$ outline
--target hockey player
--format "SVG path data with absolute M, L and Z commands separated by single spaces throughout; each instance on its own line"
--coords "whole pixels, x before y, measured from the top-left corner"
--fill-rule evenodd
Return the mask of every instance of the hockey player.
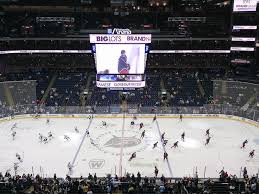
M 39 134 L 39 139 L 42 143 L 43 139 L 43 136 L 40 132 Z
M 70 137 L 66 135 L 64 135 L 64 139 L 68 141 L 70 140 Z
M 141 121 L 139 130 L 141 130 L 143 127 L 144 126 L 142 122 Z
M 22 158 L 21 157 L 17 152 L 16 154 L 16 158 L 20 161 L 18 162 L 23 162 Z
M 167 152 L 164 152 L 164 160 L 168 160 L 168 156 Z
M 14 129 L 17 128 L 17 123 L 14 123 L 12 127 L 11 128 L 12 131 Z
M 133 120 L 137 120 L 137 117 L 135 116 L 134 115 Z
M 155 172 L 154 170 L 155 176 L 156 178 L 158 175 L 159 170 L 158 169 L 155 165 Z
M 208 137 L 206 140 L 205 146 L 209 144 L 211 137 Z
M 48 138 L 47 137 L 43 137 L 43 141 L 45 144 L 48 143 Z
M 77 127 L 74 128 L 74 129 L 76 133 L 79 133 L 79 131 Z
M 73 166 L 70 162 L 69 162 L 67 166 L 70 174 L 72 174 Z
M 39 118 L 39 114 L 37 112 L 34 118 L 37 119 Z
M 53 135 L 51 131 L 49 132 L 48 133 L 48 138 L 51 139 L 53 138 Z
M 241 149 L 245 148 L 245 147 L 248 142 L 247 138 L 242 144 Z
M 92 118 L 91 114 L 90 116 L 89 114 L 88 119 L 91 120 Z
M 153 122 L 156 121 L 157 118 L 156 115 L 153 117 Z
M 210 132 L 210 128 L 206 130 L 206 136 L 208 136 L 209 138 Z
M 141 135 L 141 139 L 143 139 L 145 135 L 145 130 L 144 130 Z
M 249 157 L 252 158 L 254 157 L 255 151 L 256 150 L 252 150 L 249 154 Z
M 185 137 L 185 133 L 184 131 L 181 135 L 181 138 L 184 143 Z
M 14 170 L 16 176 L 18 171 L 19 166 L 18 163 L 15 162 L 14 165 Z
M 14 141 L 16 134 L 16 133 L 14 130 L 12 133 L 12 137 Z
M 177 148 L 178 146 L 179 141 L 176 141 L 171 148 Z
M 88 129 L 86 129 L 87 138 L 88 137 L 90 137 L 90 134 Z
M 153 149 L 157 147 L 158 143 L 159 142 L 157 142 L 153 144 Z
M 134 121 L 131 121 L 131 126 L 133 126 L 135 124 Z
M 164 141 L 165 133 L 165 131 L 161 136 L 161 141 L 163 142 Z
M 132 153 L 131 157 L 129 158 L 129 162 L 130 161 L 135 158 L 136 158 L 136 152 L 135 152 L 133 153 Z
M 180 114 L 179 118 L 182 123 L 183 116 L 184 115 Z
M 50 122 L 49 118 L 47 118 L 46 123 L 47 124 L 51 123 Z
M 167 146 L 166 145 L 168 142 L 168 140 L 164 139 L 163 142 L 163 146 Z
M 90 137 L 90 142 L 93 146 L 97 145 L 93 142 L 95 141 L 91 138 Z
M 104 121 L 102 121 L 102 126 L 107 126 L 107 123 Z

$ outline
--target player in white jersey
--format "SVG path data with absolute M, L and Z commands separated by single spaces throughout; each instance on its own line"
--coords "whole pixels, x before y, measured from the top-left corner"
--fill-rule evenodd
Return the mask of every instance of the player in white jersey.
M 69 174 L 72 174 L 73 169 L 73 165 L 69 162 L 67 166 L 69 171 Z
M 51 131 L 49 132 L 48 133 L 48 138 L 51 139 L 53 138 L 53 135 Z
M 12 133 L 12 137 L 14 141 L 16 134 L 16 133 L 14 130 Z
M 78 131 L 77 125 L 74 129 L 76 133 L 79 133 L 79 129 Z
M 43 137 L 43 141 L 45 144 L 48 143 L 48 138 L 47 137 Z
M 43 136 L 40 132 L 39 134 L 39 139 L 42 143 L 43 139 Z
M 68 141 L 70 140 L 70 137 L 66 135 L 64 135 L 64 139 Z
M 41 116 L 37 113 L 34 118 L 37 119 Z
M 17 128 L 17 123 L 14 123 L 11 128 L 12 131 L 14 129 Z
M 21 157 L 17 152 L 16 154 L 16 158 L 20 161 L 18 162 L 23 162 L 22 158 Z
M 107 126 L 107 123 L 104 121 L 102 121 L 102 126 Z
M 19 166 L 17 162 L 15 162 L 14 165 L 14 170 L 16 176 Z

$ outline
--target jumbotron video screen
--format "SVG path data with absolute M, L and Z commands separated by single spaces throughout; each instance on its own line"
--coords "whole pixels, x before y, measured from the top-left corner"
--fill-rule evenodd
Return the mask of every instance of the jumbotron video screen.
M 151 43 L 151 34 L 91 34 L 90 37 L 90 42 L 92 45 L 92 50 L 94 54 L 96 66 L 96 81 L 97 87 L 108 88 L 138 88 L 145 87 L 145 69 L 147 54 L 149 49 L 148 44 Z
M 145 68 L 145 44 L 116 44 L 112 45 L 108 44 L 96 44 L 96 62 L 97 74 L 144 74 Z

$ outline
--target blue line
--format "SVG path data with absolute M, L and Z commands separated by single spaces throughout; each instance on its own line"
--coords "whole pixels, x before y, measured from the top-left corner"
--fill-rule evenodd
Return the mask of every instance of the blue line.
M 167 162 L 168 168 L 171 176 L 173 179 L 173 175 L 171 166 L 168 159 L 166 160 Z M 157 120 L 156 118 L 156 123 L 160 138 L 160 142 L 161 140 L 161 133 L 159 125 Z M 163 149 L 165 153 L 166 151 L 164 144 L 162 143 Z
M 86 130 L 85 129 L 85 133 L 81 142 L 74 157 L 72 162 L 72 166 L 74 166 L 74 164 L 78 155 L 84 141 L 86 136 L 87 136 L 87 131 L 88 131 L 93 120 L 93 116 L 90 121 Z

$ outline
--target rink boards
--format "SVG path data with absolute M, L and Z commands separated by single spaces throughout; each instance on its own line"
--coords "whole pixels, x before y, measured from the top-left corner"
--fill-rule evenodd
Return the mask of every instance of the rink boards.
M 40 118 L 87 118 L 90 116 L 94 116 L 92 117 L 102 119 L 122 118 L 124 117 L 128 119 L 128 118 L 132 118 L 135 116 L 138 118 L 153 118 L 155 114 L 125 114 L 125 116 L 122 114 L 42 114 L 41 113 Z M 193 118 L 202 119 L 224 119 L 243 122 L 254 126 L 259 128 L 259 122 L 245 118 L 231 115 L 219 114 L 181 114 L 183 115 L 183 119 L 195 119 Z M 19 115 L 16 115 L 14 118 L 8 117 L 1 118 L 0 121 L 1 122 L 17 119 L 18 121 L 19 119 L 34 118 L 35 116 L 36 115 L 28 114 L 23 114 Z M 170 118 L 175 119 L 179 118 L 180 114 L 157 114 L 157 119 L 161 119 L 165 118 L 170 119 Z

